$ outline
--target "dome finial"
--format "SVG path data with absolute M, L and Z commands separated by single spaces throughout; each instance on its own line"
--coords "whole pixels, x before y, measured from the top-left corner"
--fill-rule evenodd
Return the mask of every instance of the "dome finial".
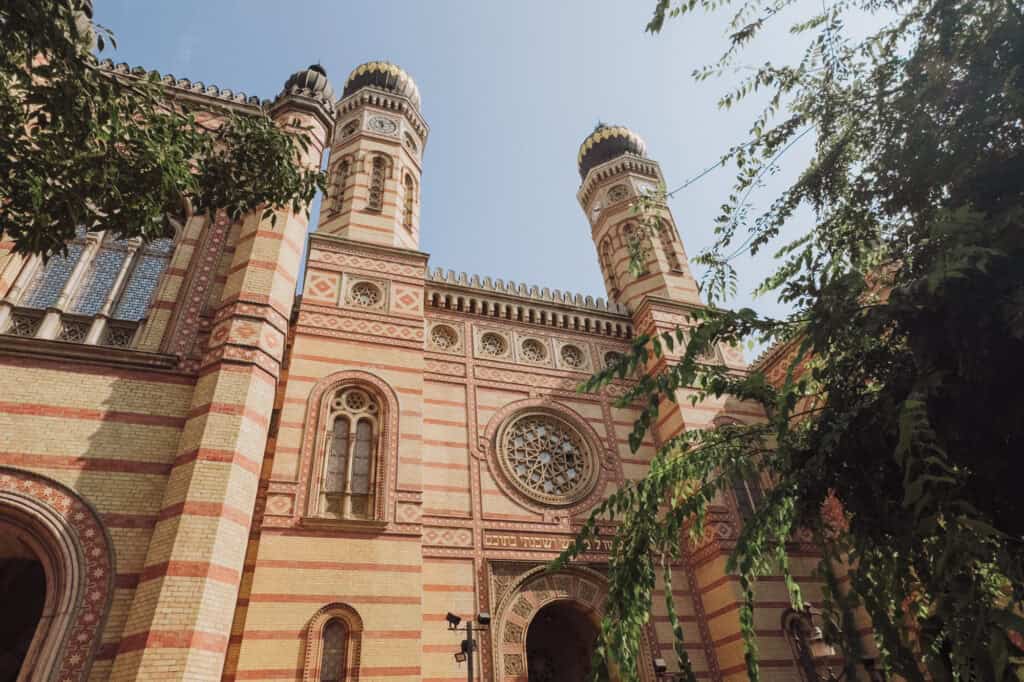
M 387 91 L 396 95 L 408 98 L 417 110 L 420 106 L 420 95 L 416 84 L 408 73 L 393 63 L 385 61 L 371 61 L 356 67 L 349 76 L 343 89 L 342 98 L 346 97 L 365 87 L 372 87 Z
M 646 157 L 646 145 L 642 139 L 630 129 L 623 126 L 610 125 L 599 120 L 593 131 L 582 143 L 578 155 L 578 167 L 581 178 L 585 178 L 588 172 L 593 168 L 612 159 L 627 153 Z
M 303 95 L 327 102 L 329 104 L 333 104 L 334 96 L 333 88 L 328 79 L 326 70 L 319 62 L 292 74 L 285 83 L 281 95 L 294 94 Z

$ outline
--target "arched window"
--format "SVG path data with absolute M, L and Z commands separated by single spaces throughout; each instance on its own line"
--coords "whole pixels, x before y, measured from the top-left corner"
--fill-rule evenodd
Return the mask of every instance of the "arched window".
M 380 408 L 377 400 L 366 391 L 357 387 L 345 387 L 335 392 L 330 402 L 329 429 L 321 475 L 318 515 L 329 518 L 350 519 L 367 519 L 373 516 L 376 467 L 376 456 L 380 432 Z
M 415 189 L 412 177 L 406 173 L 404 183 L 405 194 L 404 199 L 404 226 L 407 230 L 412 231 L 413 227 L 414 204 L 415 196 Z
M 385 181 L 386 163 L 384 157 L 378 155 L 373 158 L 372 162 L 371 177 L 369 190 L 368 209 L 378 211 L 382 210 L 383 205 Z
M 733 481 L 732 491 L 741 520 L 745 521 L 751 517 L 760 505 L 764 498 L 764 493 L 759 474 L 755 471 L 743 479 Z M 726 416 L 719 416 L 713 419 L 713 425 L 716 429 L 733 426 L 742 426 L 742 422 L 732 417 Z
M 305 661 L 302 678 L 303 682 L 358 682 L 360 675 L 361 641 L 363 629 L 362 619 L 352 606 L 341 603 L 334 603 L 323 607 L 312 618 L 306 630 Z
M 339 618 L 332 618 L 323 629 L 320 673 L 319 682 L 344 682 L 347 677 L 347 665 L 348 629 L 344 621 Z
M 681 272 L 682 269 L 678 255 L 676 251 L 676 241 L 674 238 L 674 228 L 668 223 L 661 221 L 659 227 L 659 237 L 663 251 L 665 255 L 668 267 L 673 272 Z
M 606 237 L 602 244 L 601 251 L 601 258 L 602 266 L 607 278 L 609 289 L 609 296 L 613 299 L 618 299 L 620 292 L 617 275 L 616 276 L 613 251 L 610 238 Z
M 336 166 L 333 181 L 331 185 L 329 193 L 330 205 L 330 213 L 334 214 L 339 212 L 343 209 L 344 203 L 344 195 L 349 174 L 350 168 L 350 160 L 344 159 Z

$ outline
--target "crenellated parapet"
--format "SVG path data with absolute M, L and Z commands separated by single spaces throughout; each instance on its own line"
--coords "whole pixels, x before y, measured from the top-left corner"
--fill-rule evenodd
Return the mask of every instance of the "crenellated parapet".
M 262 100 L 257 96 L 234 90 L 183 78 L 178 78 L 171 74 L 162 74 L 155 70 L 147 70 L 140 66 L 131 66 L 126 63 L 115 63 L 108 58 L 99 62 L 100 69 L 114 75 L 139 79 L 154 77 L 170 92 L 201 100 L 216 100 L 219 104 L 247 110 L 251 113 L 255 113 L 265 104 L 269 104 L 269 100 Z
M 482 316 L 550 327 L 599 334 L 616 338 L 632 338 L 633 327 L 629 312 L 624 306 L 604 299 L 514 282 L 436 268 L 428 273 L 425 293 L 427 307 L 452 310 Z

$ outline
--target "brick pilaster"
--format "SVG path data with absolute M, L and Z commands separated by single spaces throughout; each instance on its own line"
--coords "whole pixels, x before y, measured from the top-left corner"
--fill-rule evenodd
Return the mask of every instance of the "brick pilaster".
M 308 225 L 304 212 L 279 211 L 275 226 L 253 214 L 244 220 L 189 412 L 111 676 L 112 680 L 217 680 L 221 676 L 242 569 L 295 286 L 301 244 Z M 275 110 L 288 121 L 313 126 L 317 145 L 302 162 L 317 167 L 329 123 L 321 117 L 283 107 Z

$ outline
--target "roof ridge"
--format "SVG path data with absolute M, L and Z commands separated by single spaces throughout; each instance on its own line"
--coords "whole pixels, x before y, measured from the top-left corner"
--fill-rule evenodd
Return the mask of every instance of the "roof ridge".
M 164 86 L 237 104 L 260 106 L 270 100 L 262 100 L 257 96 L 211 84 L 207 85 L 200 81 L 195 81 L 185 78 L 177 78 L 172 74 L 163 74 L 156 70 L 148 70 L 140 66 L 131 66 L 124 62 L 114 63 L 112 59 L 107 58 L 99 62 L 100 69 L 117 74 L 121 74 L 140 78 L 150 76 L 156 77 Z

